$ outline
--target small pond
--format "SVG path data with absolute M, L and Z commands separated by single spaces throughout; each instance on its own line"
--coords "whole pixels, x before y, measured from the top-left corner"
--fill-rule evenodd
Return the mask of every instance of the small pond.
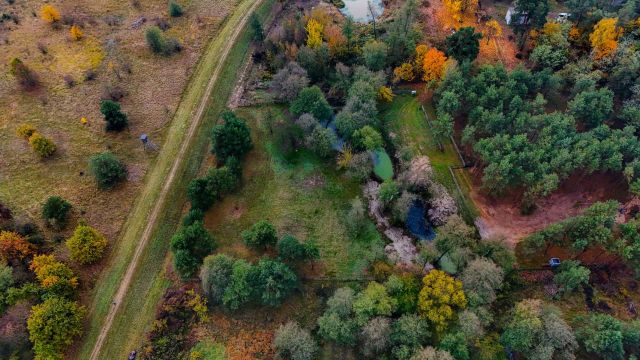
M 389 156 L 384 149 L 378 149 L 371 152 L 372 162 L 373 162 L 374 170 L 375 175 L 383 181 L 392 179 L 394 174 L 393 165 Z
M 383 0 L 343 0 L 345 6 L 341 10 L 343 14 L 347 16 L 351 16 L 356 22 L 365 23 L 370 22 L 371 18 L 368 6 L 369 1 L 373 7 L 375 12 L 378 16 L 382 14 L 384 7 L 382 1 Z
M 420 240 L 426 241 L 431 240 L 435 237 L 435 233 L 433 228 L 431 224 L 427 221 L 426 216 L 426 209 L 423 202 L 419 200 L 416 200 L 409 209 L 407 216 L 406 223 L 407 228 L 411 234 Z

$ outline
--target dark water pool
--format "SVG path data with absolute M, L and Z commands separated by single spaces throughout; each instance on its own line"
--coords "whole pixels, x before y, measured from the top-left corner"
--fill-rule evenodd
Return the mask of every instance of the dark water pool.
M 406 226 L 409 231 L 416 237 L 421 240 L 427 241 L 431 240 L 435 237 L 435 233 L 431 224 L 427 221 L 426 216 L 426 209 L 422 201 L 416 200 L 409 209 L 407 216 L 406 222 Z

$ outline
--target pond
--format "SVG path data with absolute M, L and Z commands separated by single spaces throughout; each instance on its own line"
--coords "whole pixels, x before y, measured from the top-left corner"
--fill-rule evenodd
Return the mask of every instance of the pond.
M 382 14 L 384 8 L 382 0 L 343 0 L 345 6 L 341 9 L 342 13 L 346 16 L 350 16 L 357 22 L 366 23 L 371 21 L 371 18 L 368 5 L 369 1 L 370 1 L 375 13 L 378 16 Z
M 375 175 L 383 181 L 389 180 L 393 178 L 394 173 L 393 169 L 393 165 L 389 156 L 384 149 L 378 149 L 371 152 L 372 162 L 373 162 L 374 170 Z
M 433 228 L 431 224 L 427 221 L 426 216 L 426 209 L 423 202 L 419 200 L 416 200 L 409 209 L 406 220 L 406 226 L 410 233 L 420 240 L 426 241 L 431 240 L 435 237 L 435 233 Z

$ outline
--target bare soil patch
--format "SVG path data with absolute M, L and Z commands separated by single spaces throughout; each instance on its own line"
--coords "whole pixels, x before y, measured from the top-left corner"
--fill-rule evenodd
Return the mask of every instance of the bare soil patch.
M 504 237 L 510 245 L 514 246 L 521 239 L 551 224 L 579 214 L 595 202 L 613 199 L 623 202 L 627 201 L 628 194 L 624 180 L 614 173 L 578 174 L 572 176 L 561 184 L 560 188 L 548 197 L 538 201 L 536 210 L 531 215 L 523 215 L 520 210 L 521 195 L 510 194 L 500 198 L 494 198 L 481 191 L 480 175 L 475 176 L 471 175 L 474 186 L 470 194 L 480 213 L 477 223 L 483 238 L 492 237 Z

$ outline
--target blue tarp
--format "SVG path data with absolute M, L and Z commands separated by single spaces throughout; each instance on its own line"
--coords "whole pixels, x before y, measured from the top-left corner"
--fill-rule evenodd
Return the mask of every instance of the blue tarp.
M 409 209 L 407 216 L 406 223 L 407 229 L 417 238 L 424 241 L 431 240 L 435 237 L 435 233 L 433 228 L 431 224 L 427 221 L 426 216 L 426 210 L 422 201 L 416 200 Z

